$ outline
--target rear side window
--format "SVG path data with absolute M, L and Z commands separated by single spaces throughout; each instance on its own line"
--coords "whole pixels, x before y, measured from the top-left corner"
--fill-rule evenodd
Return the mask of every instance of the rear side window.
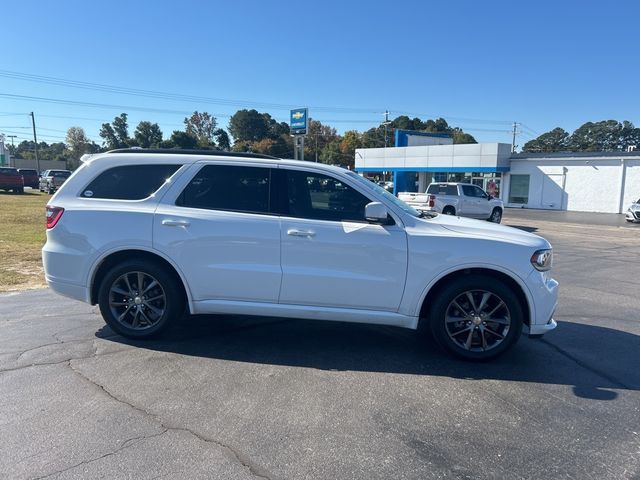
M 131 165 L 114 167 L 103 172 L 97 177 L 82 191 L 81 196 L 88 198 L 95 198 L 129 200 L 140 200 L 148 197 L 158 190 L 173 174 L 182 165 L 162 165 L 148 164 L 144 165 Z
M 176 205 L 185 207 L 218 210 L 266 214 L 270 212 L 271 168 L 218 165 L 206 165 L 198 172 L 177 199 Z
M 457 187 L 456 185 L 436 184 L 431 184 L 428 188 L 426 193 L 430 194 L 441 195 L 450 195 L 454 196 L 458 194 Z

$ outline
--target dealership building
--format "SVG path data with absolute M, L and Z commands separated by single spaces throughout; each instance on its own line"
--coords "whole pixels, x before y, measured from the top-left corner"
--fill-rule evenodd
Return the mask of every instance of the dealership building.
M 355 155 L 355 170 L 368 176 L 378 176 L 385 172 L 393 173 L 394 192 L 409 191 L 425 191 L 430 182 L 463 182 L 475 184 L 503 200 L 506 206 L 528 208 L 591 212 L 622 213 L 634 202 L 640 198 L 640 151 L 612 152 L 511 153 L 511 145 L 502 143 L 460 144 L 453 145 L 450 136 L 396 130 L 396 147 L 357 149 Z

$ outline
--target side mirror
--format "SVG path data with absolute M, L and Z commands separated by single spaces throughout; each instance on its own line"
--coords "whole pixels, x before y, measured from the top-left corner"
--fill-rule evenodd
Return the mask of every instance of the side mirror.
M 386 224 L 388 223 L 388 210 L 382 203 L 378 202 L 370 202 L 365 207 L 365 219 L 371 223 Z

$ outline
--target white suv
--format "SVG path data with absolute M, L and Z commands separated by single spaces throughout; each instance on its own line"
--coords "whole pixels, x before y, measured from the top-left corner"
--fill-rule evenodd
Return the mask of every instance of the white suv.
M 552 260 L 551 246 L 545 239 L 519 230 L 474 220 L 441 215 L 427 218 L 372 182 L 348 170 L 306 162 L 276 159 L 259 155 L 204 152 L 121 150 L 89 157 L 47 204 L 47 241 L 42 251 L 47 284 L 60 294 L 100 306 L 103 317 L 113 330 L 130 338 L 150 337 L 181 317 L 186 306 L 191 314 L 242 314 L 384 324 L 415 329 L 423 323 L 446 350 L 468 359 L 486 359 L 504 352 L 518 340 L 524 327 L 531 336 L 539 336 L 557 326 L 552 317 L 557 303 L 557 282 L 549 276 Z

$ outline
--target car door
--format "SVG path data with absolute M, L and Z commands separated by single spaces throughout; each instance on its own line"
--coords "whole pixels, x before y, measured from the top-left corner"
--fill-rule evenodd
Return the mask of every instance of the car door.
M 481 188 L 477 186 L 474 186 L 474 193 L 478 200 L 477 205 L 477 210 L 478 218 L 484 219 L 488 219 L 491 214 L 492 209 L 489 195 Z
M 154 215 L 153 246 L 176 262 L 186 278 L 194 300 L 233 300 L 277 303 L 281 279 L 280 252 L 280 219 L 272 210 L 271 187 L 272 167 L 261 164 L 244 166 L 205 162 L 193 165 L 180 179 L 187 178 L 178 184 L 163 198 Z
M 481 208 L 479 203 L 481 199 L 476 196 L 476 187 L 472 185 L 461 185 L 463 195 L 461 197 L 463 208 L 460 210 L 460 214 L 467 217 L 478 218 L 480 217 Z
M 282 214 L 281 243 L 282 285 L 279 300 L 282 304 L 312 305 L 330 307 L 397 311 L 403 294 L 407 267 L 407 243 L 405 231 L 400 224 L 384 225 L 367 223 L 364 218 L 364 207 L 372 200 L 357 190 L 342 178 L 302 169 L 280 168 L 280 188 L 285 200 L 281 202 Z

